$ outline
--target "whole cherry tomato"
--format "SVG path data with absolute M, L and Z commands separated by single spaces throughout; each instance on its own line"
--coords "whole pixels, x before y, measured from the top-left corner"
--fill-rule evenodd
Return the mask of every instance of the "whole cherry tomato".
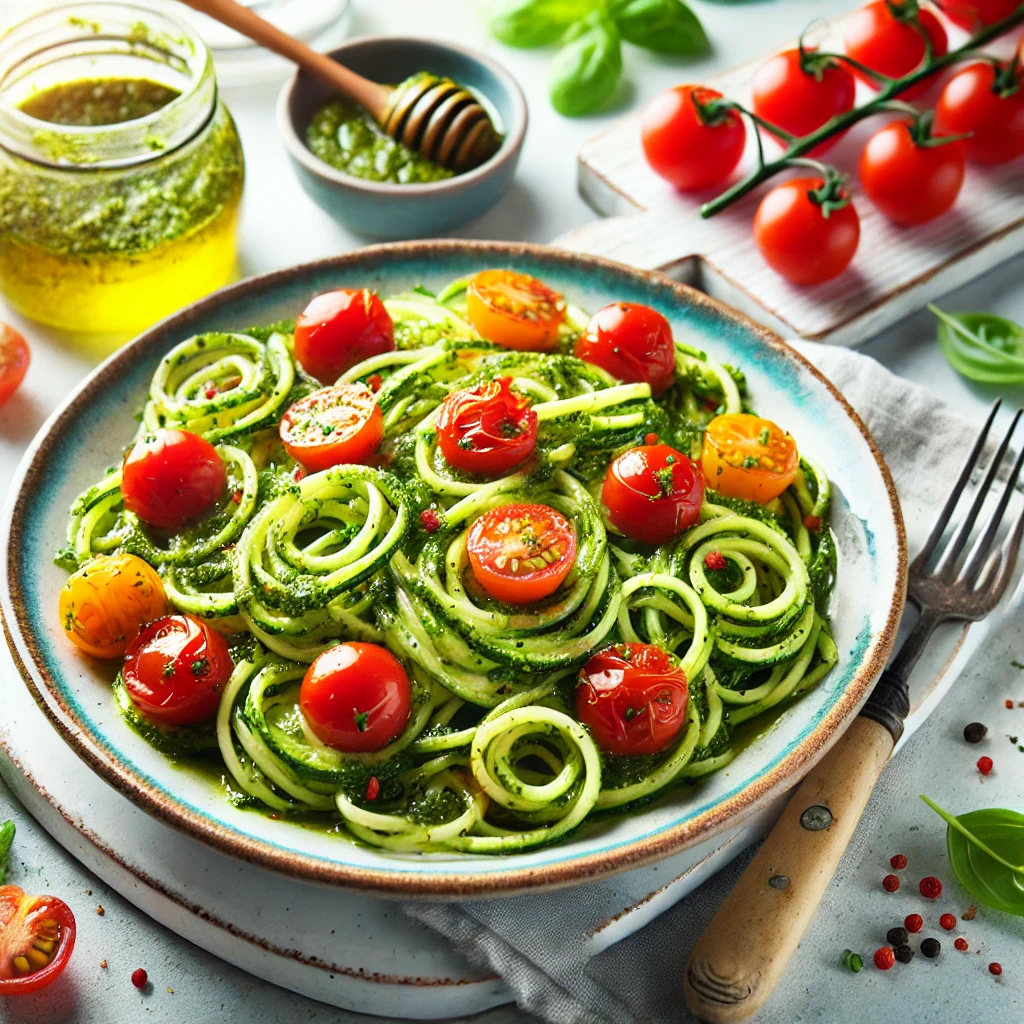
M 756 212 L 753 226 L 755 242 L 767 262 L 774 270 L 793 283 L 801 285 L 817 284 L 834 278 L 850 264 L 857 250 L 860 234 L 859 219 L 851 201 L 838 208 L 827 209 L 818 198 L 825 184 L 822 178 L 795 178 L 775 187 L 764 196 Z
M 411 712 L 411 688 L 409 678 L 401 662 L 386 648 L 373 643 L 347 642 L 328 649 L 309 666 L 300 688 L 299 702 L 302 713 L 314 734 L 324 743 L 345 753 L 365 753 L 381 750 L 404 730 Z
M 437 421 L 437 441 L 442 453 L 450 466 L 468 473 L 490 476 L 506 473 L 525 462 L 533 453 L 537 442 L 538 422 L 529 397 L 511 389 L 511 378 L 504 377 L 470 388 L 456 391 L 448 395 L 441 406 Z
M 970 64 L 957 73 L 944 88 L 935 109 L 934 129 L 937 135 L 970 135 L 960 143 L 968 160 L 983 164 L 996 164 L 1010 161 L 1024 155 L 1024 52 L 1014 74 L 1006 64 L 996 66 L 986 61 Z
M 608 648 L 594 655 L 580 671 L 575 702 L 577 718 L 588 727 L 596 743 L 602 750 L 615 755 L 653 754 L 665 750 L 675 740 L 685 721 L 689 695 L 686 677 L 676 660 L 666 651 L 654 645 L 633 643 Z
M 145 718 L 159 725 L 178 726 L 197 725 L 215 715 L 223 688 L 231 674 L 233 667 L 225 639 L 205 622 L 188 615 L 175 614 L 160 618 L 146 625 L 128 645 L 123 670 L 123 680 L 130 698 Z
M 953 22 L 970 32 L 977 31 L 979 27 L 993 25 L 1009 16 L 1018 8 L 1020 0 L 938 0 L 938 5 Z
M 7 324 L 0 322 L 0 406 L 7 402 L 20 385 L 26 375 L 30 360 L 30 351 L 23 336 Z
M 753 109 L 756 114 L 797 137 L 805 136 L 821 127 L 834 117 L 854 109 L 856 81 L 849 69 L 834 58 L 816 56 L 812 50 L 801 53 L 799 49 L 791 49 L 776 55 L 760 67 L 753 81 Z M 815 147 L 810 155 L 820 155 L 836 144 L 842 136 L 836 135 Z
M 214 446 L 198 435 L 185 430 L 162 428 L 142 435 L 125 457 L 122 469 L 121 491 L 125 507 L 145 523 L 166 531 L 177 531 L 211 512 L 226 489 L 226 472 L 224 463 Z
M 325 384 L 332 384 L 348 369 L 367 358 L 394 350 L 394 324 L 379 296 L 366 289 L 340 289 L 315 296 L 297 319 L 294 337 L 295 357 L 305 371 Z
M 372 391 L 362 383 L 344 383 L 315 391 L 296 402 L 286 411 L 279 426 L 279 435 L 288 454 L 311 472 L 319 472 L 335 465 L 365 463 L 375 454 L 383 438 L 383 416 Z
M 656 173 L 682 191 L 697 191 L 720 183 L 735 169 L 744 152 L 746 128 L 738 112 L 732 109 L 713 111 L 716 102 L 723 99 L 721 92 L 698 85 L 681 85 L 670 89 L 654 99 L 644 111 L 641 124 L 642 144 L 648 163 Z
M 773 422 L 750 414 L 722 414 L 711 420 L 705 432 L 702 454 L 702 468 L 709 488 L 726 496 L 764 504 L 779 496 L 794 480 L 799 467 L 799 455 L 794 438 Z
M 530 275 L 505 269 L 483 270 L 472 278 L 467 289 L 467 316 L 474 328 L 485 339 L 508 349 L 547 352 L 558 348 L 560 328 L 565 318 L 565 302 L 563 296 Z
M 55 897 L 47 895 L 27 895 L 17 886 L 3 884 L 0 888 L 0 997 L 12 996 L 31 993 L 47 986 L 63 973 L 74 949 L 76 936 L 76 924 L 74 916 L 67 904 Z
M 704 485 L 697 467 L 687 456 L 665 444 L 635 447 L 618 456 L 609 466 L 602 487 L 602 502 L 612 525 L 624 535 L 648 544 L 661 544 L 680 534 L 698 521 L 704 494 Z
M 575 345 L 575 356 L 596 365 L 622 381 L 648 383 L 653 395 L 659 398 L 675 381 L 675 344 L 670 325 L 664 316 L 646 305 L 620 302 L 608 305 L 596 312 Z
M 960 192 L 965 174 L 964 152 L 957 141 L 938 145 L 919 144 L 908 122 L 898 121 L 885 126 L 869 140 L 860 157 L 859 172 L 864 191 L 883 214 L 895 223 L 906 226 L 920 225 L 941 215 L 951 208 Z

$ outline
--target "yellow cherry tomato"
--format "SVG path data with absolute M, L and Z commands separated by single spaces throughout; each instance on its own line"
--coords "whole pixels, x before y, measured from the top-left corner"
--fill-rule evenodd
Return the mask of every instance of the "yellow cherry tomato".
M 704 437 L 701 463 L 707 486 L 725 496 L 758 502 L 764 504 L 778 497 L 793 481 L 799 467 L 799 455 L 794 438 L 772 421 L 748 414 L 727 414 L 715 417 L 709 424 Z
M 510 349 L 534 351 L 552 351 L 559 346 L 559 329 L 565 318 L 565 302 L 563 297 L 532 276 L 508 270 L 484 270 L 475 275 L 467 288 L 467 315 L 473 326 L 484 339 Z
M 68 638 L 84 652 L 98 658 L 111 659 L 123 657 L 128 644 L 147 623 L 171 611 L 160 577 L 146 561 L 132 554 L 97 555 L 70 577 L 60 593 L 59 610 L 61 624 Z

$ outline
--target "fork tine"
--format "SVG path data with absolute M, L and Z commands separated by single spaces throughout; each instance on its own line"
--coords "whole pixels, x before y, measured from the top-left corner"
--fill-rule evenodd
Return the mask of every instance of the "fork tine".
M 991 490 L 1000 466 L 1008 448 L 1011 437 L 1014 432 L 1021 417 L 1021 409 L 1015 415 L 1009 430 L 1003 438 L 990 464 L 983 483 L 978 489 L 970 508 L 951 539 L 935 570 L 935 575 L 947 582 L 952 582 L 956 575 L 956 566 L 960 556 L 964 551 L 981 509 Z
M 911 570 L 923 574 L 936 548 L 948 525 L 953 512 L 977 463 L 996 415 L 1001 405 L 1001 399 L 996 399 L 985 424 L 977 439 L 958 480 L 936 522 L 928 539 L 911 566 Z
M 1024 533 L 1024 509 L 1018 516 L 1013 528 L 1004 541 L 999 552 L 1002 562 L 999 574 L 987 591 L 992 607 L 996 604 L 1001 598 L 1013 576 L 1016 563 Z

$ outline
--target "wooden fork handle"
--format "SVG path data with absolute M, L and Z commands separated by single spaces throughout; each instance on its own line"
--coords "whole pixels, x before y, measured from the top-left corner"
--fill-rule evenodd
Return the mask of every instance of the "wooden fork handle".
M 877 721 L 859 715 L 835 746 L 801 783 L 772 831 L 694 948 L 684 973 L 684 996 L 691 1013 L 710 1024 L 729 1024 L 747 1020 L 755 1014 L 776 985 L 813 916 L 862 815 L 867 802 L 894 747 L 893 733 Z

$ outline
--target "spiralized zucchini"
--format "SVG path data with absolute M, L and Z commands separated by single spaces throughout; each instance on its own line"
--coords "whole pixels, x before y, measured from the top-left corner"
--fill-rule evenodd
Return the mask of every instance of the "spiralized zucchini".
M 289 335 L 276 329 L 201 335 L 178 344 L 158 365 L 143 412 L 138 436 L 163 426 L 188 428 L 216 444 L 228 470 L 228 496 L 208 519 L 179 536 L 156 537 L 122 505 L 117 469 L 75 501 L 60 562 L 70 568 L 120 548 L 142 556 L 158 570 L 171 603 L 230 632 L 235 669 L 223 692 L 215 726 L 207 732 L 160 729 L 141 720 L 120 682 L 114 692 L 124 718 L 160 749 L 180 759 L 218 751 L 235 801 L 281 814 L 320 815 L 360 841 L 394 852 L 443 851 L 499 855 L 562 840 L 597 813 L 633 806 L 726 766 L 746 740 L 733 734 L 745 722 L 779 709 L 820 682 L 839 658 L 825 615 L 837 565 L 828 519 L 832 491 L 823 469 L 805 459 L 793 484 L 770 506 L 746 506 L 708 492 L 698 524 L 659 549 L 636 545 L 609 526 L 598 497 L 608 462 L 652 433 L 697 458 L 704 428 L 715 413 L 748 411 L 742 374 L 677 339 L 675 386 L 655 402 L 646 384 L 624 384 L 570 353 L 588 315 L 568 306 L 561 350 L 552 354 L 506 351 L 480 338 L 467 321 L 463 280 L 436 297 L 416 292 L 387 299 L 397 348 L 352 367 L 340 380 L 372 385 L 385 423 L 379 468 L 346 464 L 306 476 L 277 441 L 277 425 L 288 406 L 317 386 L 295 366 Z M 607 756 L 572 712 L 577 671 L 597 651 L 623 642 L 655 644 L 675 654 L 690 686 L 685 723 L 668 749 L 657 755 Z M 342 639 L 384 643 L 408 668 L 413 708 L 403 732 L 375 754 L 343 754 L 317 739 L 299 706 L 299 687 L 309 662 Z M 474 521 L 495 507 L 514 503 L 543 503 L 563 514 L 575 528 L 578 555 L 569 576 L 551 597 L 522 606 L 502 605 L 473 585 L 466 540 Z M 539 423 L 536 455 L 528 464 L 498 479 L 479 480 L 451 468 L 437 448 L 436 419 L 446 395 L 501 376 L 530 398 Z M 438 528 L 430 533 L 420 517 L 427 509 Z M 707 568 L 712 552 L 727 568 Z

